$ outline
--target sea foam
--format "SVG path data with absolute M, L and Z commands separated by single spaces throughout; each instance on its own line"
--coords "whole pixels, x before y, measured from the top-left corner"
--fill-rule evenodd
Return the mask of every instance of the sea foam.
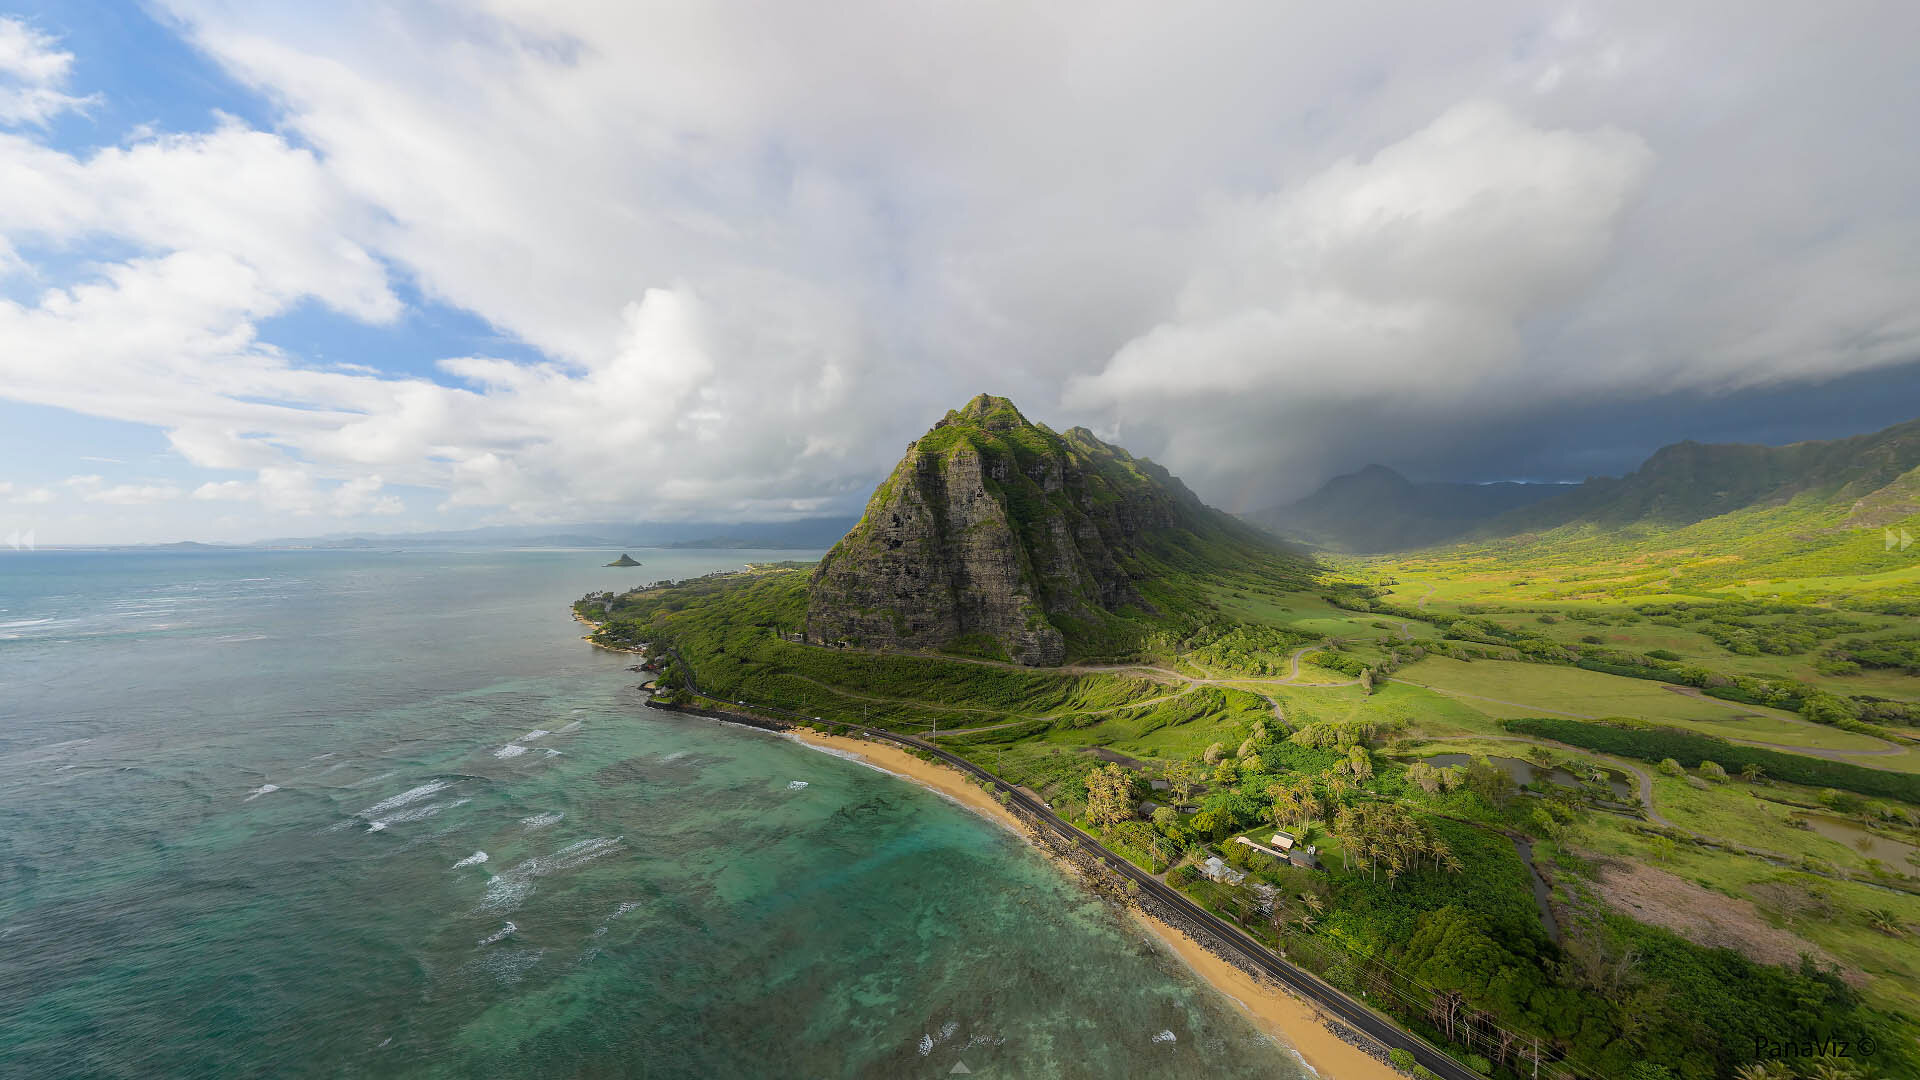
M 528 748 L 517 743 L 509 743 L 494 751 L 495 758 L 506 759 L 516 757 L 527 752 Z
M 369 817 L 379 815 L 427 798 L 453 785 L 452 781 L 436 779 L 377 803 L 359 812 L 358 816 Z
M 487 863 L 489 856 L 485 851 L 477 851 L 471 855 L 456 862 L 452 868 L 457 869 Z
M 279 790 L 279 786 L 274 784 L 264 784 L 258 788 L 253 790 L 244 801 L 250 801 L 263 795 Z

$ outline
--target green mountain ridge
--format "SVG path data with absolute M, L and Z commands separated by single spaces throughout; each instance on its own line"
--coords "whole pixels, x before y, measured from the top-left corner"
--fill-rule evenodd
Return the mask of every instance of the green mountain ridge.
M 805 634 L 815 644 L 925 650 L 956 649 L 1042 667 L 1109 650 L 1128 635 L 1127 615 L 1157 612 L 1177 574 L 1234 568 L 1293 558 L 1257 530 L 1205 504 L 1167 470 L 1076 427 L 1062 434 L 1027 420 L 1008 399 L 983 394 L 948 414 L 914 444 L 873 495 L 857 525 L 826 555 L 810 581 Z
M 1686 441 L 1660 448 L 1638 469 L 1622 478 L 1592 478 L 1566 494 L 1504 515 L 1487 523 L 1487 536 L 1542 531 L 1577 522 L 1614 526 L 1641 524 L 1683 526 L 1762 504 L 1783 505 L 1801 496 L 1851 508 L 1854 503 L 1872 499 L 1920 466 L 1920 419 L 1872 433 L 1837 440 L 1800 442 L 1777 447 L 1751 444 L 1704 444 Z

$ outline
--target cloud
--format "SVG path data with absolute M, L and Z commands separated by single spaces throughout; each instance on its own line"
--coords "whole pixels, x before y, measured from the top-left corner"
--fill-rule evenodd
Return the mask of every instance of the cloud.
M 191 493 L 195 500 L 256 502 L 270 512 L 306 517 L 318 514 L 340 518 L 392 515 L 404 512 L 404 504 L 398 496 L 382 493 L 384 481 L 376 475 L 355 478 L 327 487 L 318 484 L 306 469 L 271 466 L 259 471 L 254 481 L 229 480 L 202 484 Z
M 174 485 L 161 483 L 123 484 L 109 484 L 99 475 L 77 475 L 67 479 L 65 483 L 85 502 L 127 506 L 138 506 L 172 501 L 183 496 L 182 490 Z
M 96 98 L 71 96 L 63 92 L 69 77 L 73 55 L 57 48 L 58 42 L 17 17 L 0 17 L 0 124 L 13 125 L 24 124 L 41 125 L 62 112 L 84 108 Z
M 1823 12 L 1782 6 L 1486 3 L 1471 11 L 1229 2 L 1186 8 L 1068 0 L 1040 7 L 824 3 L 385 5 L 331 9 L 172 0 L 172 24 L 263 101 L 272 129 L 214 116 L 202 131 L 137 133 L 103 149 L 73 153 L 34 130 L 0 134 L 0 251 L 15 253 L 0 305 L 0 397 L 160 428 L 202 497 L 311 517 L 392 508 L 390 484 L 453 517 L 756 516 L 855 506 L 907 439 L 972 392 L 1012 393 L 1032 415 L 1113 433 L 1231 506 L 1267 502 L 1329 470 L 1485 445 L 1493 427 L 1598 403 L 1827 379 L 1920 356 L 1920 169 L 1906 150 L 1920 94 L 1905 48 L 1920 9 L 1894 5 Z M 308 357 L 273 343 L 276 317 L 308 310 L 378 328 L 406 326 L 411 297 L 473 313 L 512 345 L 509 359 L 462 341 L 390 373 L 370 356 Z M 72 59 L 36 35 L 15 70 L 64 95 Z
M 1533 379 L 1523 392 L 1514 385 L 1535 366 L 1521 335 L 1525 320 L 1564 302 L 1599 270 L 1612 251 L 1620 219 L 1652 166 L 1652 154 L 1641 138 L 1617 129 L 1542 130 L 1495 101 L 1473 101 L 1453 107 L 1419 130 L 1364 159 L 1344 159 L 1287 190 L 1222 206 L 1206 231 L 1171 318 L 1122 346 L 1100 372 L 1069 381 L 1068 403 L 1113 414 L 1121 426 L 1163 427 L 1174 454 L 1184 460 L 1216 461 L 1224 451 L 1281 461 L 1307 450 L 1355 410 L 1389 403 L 1466 410 L 1521 407 L 1567 388 Z M 1262 414 L 1289 421 L 1265 429 L 1253 421 Z M 1197 415 L 1225 418 L 1222 424 L 1180 423 Z

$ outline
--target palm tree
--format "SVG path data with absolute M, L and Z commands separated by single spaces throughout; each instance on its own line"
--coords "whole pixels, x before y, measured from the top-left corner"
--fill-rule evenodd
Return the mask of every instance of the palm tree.
M 1748 783 L 1758 783 L 1764 775 L 1764 769 L 1756 763 L 1749 762 L 1741 770 L 1741 775 Z
M 1812 1061 L 1806 1069 L 1807 1080 L 1854 1080 L 1858 1074 L 1852 1063 L 1844 1059 L 1830 1056 L 1823 1056 Z
M 1883 908 L 1870 910 L 1865 913 L 1865 919 L 1870 927 L 1887 935 L 1897 937 L 1905 935 L 1905 927 L 1899 916 L 1891 910 Z

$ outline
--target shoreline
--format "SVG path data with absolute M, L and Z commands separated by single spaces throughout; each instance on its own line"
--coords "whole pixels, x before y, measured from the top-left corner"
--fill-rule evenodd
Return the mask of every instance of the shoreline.
M 1218 957 L 1174 927 L 1129 904 L 1125 908 L 1138 927 L 1168 949 L 1198 979 L 1226 998 L 1262 1033 L 1275 1038 L 1295 1053 L 1310 1071 L 1325 1080 L 1404 1080 L 1403 1074 L 1329 1029 L 1317 1009 L 1279 988 L 1264 983 Z M 1027 838 L 1031 827 L 959 771 L 915 757 L 904 750 L 873 741 L 797 728 L 787 735 L 814 748 L 852 758 L 941 795 Z

